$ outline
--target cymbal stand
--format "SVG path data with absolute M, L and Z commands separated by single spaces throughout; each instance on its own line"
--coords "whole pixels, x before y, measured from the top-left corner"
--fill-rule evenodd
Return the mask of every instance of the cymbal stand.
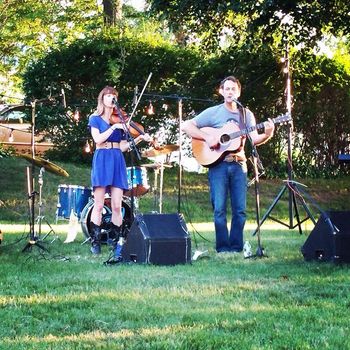
M 163 199 L 163 188 L 164 170 L 164 160 L 162 159 L 160 163 L 160 177 L 159 194 L 159 211 L 160 215 L 162 213 Z
M 154 191 L 153 189 L 154 195 L 154 203 L 153 208 L 154 206 L 154 211 L 157 212 L 157 208 L 159 204 L 158 201 L 158 181 L 159 169 L 158 165 L 155 169 L 154 167 Z
M 21 252 L 25 252 L 31 250 L 35 246 L 41 249 L 41 250 L 48 251 L 46 247 L 45 247 L 39 242 L 37 233 L 35 231 L 35 197 L 38 193 L 35 190 L 34 174 L 35 144 L 35 140 L 34 136 L 35 128 L 35 120 L 36 106 L 37 100 L 32 101 L 32 112 L 31 135 L 31 143 L 32 159 L 33 159 L 31 167 L 27 167 L 26 175 L 27 175 L 28 204 L 30 221 L 30 227 L 29 240 Z
M 159 212 L 161 215 L 163 208 L 163 201 L 164 173 L 165 168 L 169 168 L 173 166 L 164 163 L 164 159 L 163 158 L 160 160 L 155 163 L 154 162 L 155 167 L 153 167 L 154 171 L 154 190 L 153 188 L 154 196 L 154 211 L 158 213 L 156 209 L 159 208 Z M 158 199 L 158 176 L 160 172 L 159 196 L 159 202 Z
M 177 101 L 178 101 L 178 127 L 179 131 L 178 135 L 179 139 L 178 141 L 180 146 L 179 149 L 178 153 L 179 159 L 178 180 L 178 197 L 177 212 L 180 213 L 181 211 L 181 200 L 182 180 L 182 154 L 181 150 L 182 142 L 182 129 L 183 109 L 183 100 L 180 96 Z
M 45 168 L 41 166 L 39 173 L 38 179 L 39 189 L 39 196 L 38 211 L 38 215 L 36 219 L 36 223 L 38 226 L 38 236 L 41 241 L 45 240 L 52 232 L 55 236 L 54 239 L 50 242 L 53 243 L 57 238 L 58 240 L 58 236 L 46 218 L 42 215 L 42 189 L 44 181 L 43 180 L 43 173 L 45 172 Z M 45 218 L 45 223 L 49 226 L 50 230 L 48 233 L 46 233 L 41 239 L 41 232 L 42 222 Z

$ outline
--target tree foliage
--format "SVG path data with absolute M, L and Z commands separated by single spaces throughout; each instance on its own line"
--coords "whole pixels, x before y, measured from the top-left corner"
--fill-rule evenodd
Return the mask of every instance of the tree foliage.
M 25 65 L 29 60 L 47 53 L 47 51 L 59 46 L 71 43 L 84 32 L 88 32 L 100 27 L 102 22 L 99 18 L 98 14 L 99 10 L 95 2 L 91 1 L 78 0 L 74 2 L 74 5 L 68 1 L 55 1 L 41 0 L 37 1 L 29 0 L 24 1 L 4 0 L 0 6 L 0 20 L 2 24 L 0 32 L 0 36 L 2 47 L 0 59 L 3 65 L 8 65 L 12 67 L 18 64 Z
M 13 86 L 16 91 L 20 90 L 21 76 L 30 62 L 41 58 L 51 51 L 63 48 L 72 44 L 75 40 L 96 35 L 108 30 L 108 26 L 118 26 L 122 31 L 130 27 L 125 19 L 129 17 L 135 27 L 140 16 L 130 6 L 124 5 L 122 10 L 122 0 L 99 1 L 93 0 L 76 0 L 72 1 L 66 0 L 55 1 L 47 0 L 2 0 L 0 4 L 0 39 L 1 43 L 0 58 L 0 81 L 5 82 L 6 86 L 0 86 L 0 93 L 5 92 L 9 96 L 9 88 Z M 125 17 L 121 18 L 125 10 Z
M 195 0 L 173 0 L 169 1 L 159 0 L 147 0 L 151 12 L 163 19 L 167 20 L 171 28 L 176 32 L 183 32 L 186 38 L 191 39 L 195 35 L 203 40 L 204 45 L 211 47 L 217 47 L 224 30 L 229 30 L 236 43 L 240 40 L 242 35 L 249 41 L 258 34 L 259 40 L 274 40 L 283 33 L 296 43 L 305 43 L 311 46 L 327 32 L 336 35 L 349 35 L 350 3 L 346 0 L 300 0 L 296 1 L 282 0 L 277 1 L 263 0 L 259 1 L 253 0 L 230 0 L 226 1 L 216 0 L 205 1 Z
M 337 168 L 338 162 L 338 153 L 350 153 L 350 120 L 349 116 L 350 108 L 350 74 L 346 73 L 344 65 L 334 60 L 322 56 L 308 55 L 300 51 L 295 58 L 296 62 L 294 76 L 294 103 L 295 132 L 303 137 L 295 139 L 295 149 L 296 163 L 307 175 L 311 175 L 320 169 L 331 176 Z
M 193 51 L 174 47 L 168 44 L 142 41 L 133 39 L 121 38 L 117 32 L 114 37 L 110 32 L 96 37 L 77 41 L 65 49 L 57 50 L 50 53 L 44 58 L 32 63 L 24 76 L 24 89 L 29 99 L 45 99 L 49 96 L 59 96 L 63 87 L 65 91 L 66 101 L 69 107 L 67 112 L 56 105 L 51 108 L 41 108 L 38 114 L 38 128 L 48 130 L 58 147 L 56 154 L 72 160 L 82 159 L 81 150 L 89 135 L 87 128 L 87 118 L 96 107 L 97 95 L 102 88 L 107 85 L 116 86 L 120 93 L 119 97 L 120 105 L 130 113 L 135 86 L 139 86 L 140 91 L 148 76 L 152 71 L 152 78 L 147 88 L 149 92 L 155 91 L 160 96 L 163 92 L 167 95 L 181 94 L 193 75 L 201 66 L 201 58 Z M 169 119 L 176 118 L 177 114 L 177 98 L 166 101 L 170 106 L 165 110 L 160 107 L 165 103 L 164 98 L 158 99 L 156 95 L 153 103 L 157 105 L 157 114 L 151 117 L 147 117 L 144 111 L 149 101 L 144 99 L 139 106 L 135 120 L 143 123 L 145 120 L 150 133 L 162 127 L 169 128 Z M 73 123 L 72 115 L 77 107 L 80 111 L 81 121 L 78 126 Z

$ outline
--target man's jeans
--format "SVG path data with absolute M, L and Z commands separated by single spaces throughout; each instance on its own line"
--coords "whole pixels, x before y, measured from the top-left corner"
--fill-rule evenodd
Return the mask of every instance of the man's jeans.
M 243 247 L 243 231 L 246 219 L 246 204 L 247 182 L 247 170 L 246 163 L 228 162 L 222 161 L 217 165 L 209 169 L 208 177 L 209 179 L 211 200 L 214 211 L 214 220 L 216 235 L 216 248 L 217 252 L 232 251 L 242 251 Z M 226 215 L 227 201 L 228 195 L 230 195 L 232 216 L 230 234 L 228 232 Z

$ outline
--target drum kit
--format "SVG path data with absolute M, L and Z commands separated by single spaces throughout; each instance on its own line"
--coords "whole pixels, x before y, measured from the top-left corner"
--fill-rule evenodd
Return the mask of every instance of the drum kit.
M 123 193 L 122 208 L 123 224 L 126 228 L 130 228 L 134 218 L 132 200 L 137 200 L 149 192 L 150 188 L 148 181 L 147 169 L 152 169 L 154 172 L 154 184 L 153 188 L 154 198 L 154 207 L 159 209 L 160 214 L 162 210 L 163 183 L 164 169 L 172 166 L 163 162 L 163 157 L 158 157 L 167 155 L 174 151 L 178 150 L 179 145 L 166 145 L 155 149 L 151 149 L 143 152 L 142 157 L 152 158 L 159 159 L 155 163 L 144 164 L 140 166 L 128 167 L 127 174 L 129 189 Z M 69 219 L 73 213 L 81 224 L 82 231 L 87 240 L 91 239 L 90 226 L 91 214 L 94 204 L 92 188 L 76 185 L 59 184 L 58 189 L 58 198 L 56 214 L 56 223 L 61 219 Z M 19 156 L 31 162 L 35 165 L 52 173 L 61 176 L 67 177 L 70 175 L 66 171 L 57 165 L 40 157 L 33 158 L 29 155 L 25 154 L 19 154 Z M 110 195 L 106 193 L 102 219 L 102 242 L 106 243 L 114 237 L 109 237 L 109 225 L 112 213 Z M 37 221 L 39 221 L 39 231 L 41 231 L 41 222 L 44 217 L 41 214 L 41 192 L 43 180 L 42 175 L 42 171 L 40 171 L 39 180 L 39 215 Z M 160 173 L 160 177 L 159 192 L 158 189 L 158 177 Z M 52 227 L 47 223 L 49 226 L 52 232 Z

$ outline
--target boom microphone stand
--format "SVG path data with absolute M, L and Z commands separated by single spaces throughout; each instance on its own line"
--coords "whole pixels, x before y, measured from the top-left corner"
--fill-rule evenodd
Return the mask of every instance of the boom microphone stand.
M 178 149 L 179 154 L 178 163 L 179 167 L 178 172 L 178 185 L 177 212 L 180 213 L 181 211 L 181 199 L 182 193 L 181 195 L 182 187 L 182 152 L 181 148 L 182 144 L 182 130 L 183 108 L 183 100 L 189 101 L 206 102 L 214 102 L 209 99 L 202 99 L 176 95 L 171 95 L 149 94 L 144 94 L 144 96 L 156 99 L 169 99 L 177 101 L 178 121 L 178 137 L 179 151 Z
M 293 129 L 292 118 L 288 125 L 287 156 L 288 158 L 287 167 L 288 178 L 279 193 L 262 218 L 260 225 L 264 223 L 267 218 L 279 223 L 291 229 L 298 227 L 300 235 L 302 232 L 301 224 L 310 218 L 315 225 L 316 221 L 302 197 L 300 195 L 301 190 L 298 187 L 298 183 L 293 180 L 292 153 L 292 137 Z M 287 189 L 288 191 L 289 223 L 287 224 L 271 216 L 270 215 L 272 211 Z M 283 60 L 285 64 L 284 71 L 286 75 L 286 100 L 287 110 L 290 116 L 291 116 L 292 107 L 291 82 L 289 52 L 288 42 L 286 42 L 285 54 Z M 298 195 L 298 199 L 307 214 L 305 218 L 301 219 L 298 210 L 296 198 L 296 194 Z M 260 228 L 259 225 L 253 233 L 254 236 Z M 296 222 L 294 225 L 294 211 L 295 213 Z

